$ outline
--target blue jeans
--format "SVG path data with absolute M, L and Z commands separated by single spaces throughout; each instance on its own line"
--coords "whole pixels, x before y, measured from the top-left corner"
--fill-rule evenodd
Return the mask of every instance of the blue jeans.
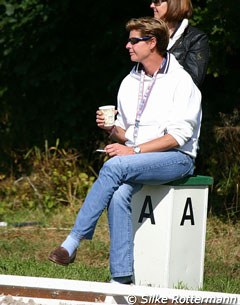
M 172 150 L 165 152 L 160 152 L 146 153 L 123 156 L 117 156 L 110 159 L 105 163 L 100 171 L 98 179 L 96 180 L 88 194 L 78 214 L 73 228 L 70 234 L 72 238 L 79 241 L 82 239 L 92 239 L 97 222 L 104 209 L 108 207 L 108 217 L 110 233 L 110 270 L 112 277 L 132 276 L 133 272 L 133 242 L 132 221 L 131 200 L 134 193 L 141 189 L 143 184 L 158 185 L 166 183 L 187 176 L 192 175 L 194 170 L 194 160 L 189 156 L 177 150 Z

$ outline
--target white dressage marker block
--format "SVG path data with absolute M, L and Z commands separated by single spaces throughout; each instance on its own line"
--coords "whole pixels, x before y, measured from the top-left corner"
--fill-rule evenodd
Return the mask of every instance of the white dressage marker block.
M 137 193 L 133 196 L 132 203 L 132 209 L 134 233 L 134 262 L 135 284 L 140 285 L 170 288 L 178 287 L 192 289 L 198 289 L 202 287 L 203 283 L 205 244 L 207 214 L 208 198 L 208 188 L 213 182 L 212 177 L 202 176 L 195 176 L 175 181 L 167 185 L 149 186 L 145 186 Z

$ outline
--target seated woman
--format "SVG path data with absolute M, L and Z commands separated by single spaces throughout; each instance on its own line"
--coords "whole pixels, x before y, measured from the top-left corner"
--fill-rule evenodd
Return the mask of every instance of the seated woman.
M 113 128 L 104 126 L 104 119 L 101 111 L 97 111 L 97 123 L 99 127 L 105 129 L 116 142 L 105 146 L 106 153 L 112 158 L 105 162 L 97 178 L 78 213 L 75 223 L 70 233 L 62 244 L 50 253 L 49 259 L 58 264 L 67 265 L 75 260 L 77 250 L 82 239 L 92 239 L 97 222 L 104 209 L 108 207 L 108 217 L 110 233 L 110 269 L 112 280 L 121 283 L 130 283 L 133 275 L 133 242 L 131 208 L 132 195 L 141 188 L 142 184 L 163 184 L 181 178 L 192 175 L 194 170 L 194 162 L 197 152 L 201 118 L 201 93 L 190 76 L 177 61 L 174 56 L 166 51 L 169 39 L 168 28 L 164 21 L 146 17 L 147 18 L 132 19 L 127 23 L 126 28 L 129 33 L 129 37 L 126 47 L 129 52 L 130 60 L 137 63 L 130 73 L 123 79 L 118 92 L 118 115 Z

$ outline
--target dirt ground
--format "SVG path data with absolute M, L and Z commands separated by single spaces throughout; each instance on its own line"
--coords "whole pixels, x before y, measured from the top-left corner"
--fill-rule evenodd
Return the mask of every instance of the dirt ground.
M 0 305 L 42 305 L 39 303 L 37 303 L 30 299 L 28 302 L 25 302 L 21 299 L 18 300 L 13 298 L 12 296 L 6 296 L 0 301 Z

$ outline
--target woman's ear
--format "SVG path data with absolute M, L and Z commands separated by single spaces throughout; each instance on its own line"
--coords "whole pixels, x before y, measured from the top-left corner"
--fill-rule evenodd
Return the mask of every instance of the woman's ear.
M 152 37 L 149 43 L 150 43 L 151 50 L 152 50 L 156 47 L 157 43 L 156 37 Z

